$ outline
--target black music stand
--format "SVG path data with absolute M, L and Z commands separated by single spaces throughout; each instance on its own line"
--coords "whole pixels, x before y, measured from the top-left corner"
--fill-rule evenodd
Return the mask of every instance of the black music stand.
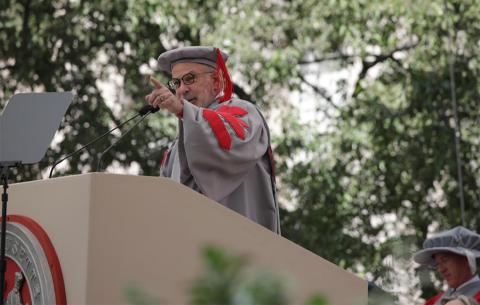
M 23 93 L 14 95 L 7 103 L 0 117 L 0 176 L 3 184 L 2 203 L 2 211 L 0 251 L 0 305 L 4 304 L 5 275 L 6 269 L 5 249 L 7 208 L 8 196 L 7 192 L 8 186 L 8 174 L 9 168 L 18 166 L 24 164 L 31 164 L 38 163 L 44 156 L 67 110 L 73 99 L 73 94 L 70 92 L 50 92 L 46 93 Z

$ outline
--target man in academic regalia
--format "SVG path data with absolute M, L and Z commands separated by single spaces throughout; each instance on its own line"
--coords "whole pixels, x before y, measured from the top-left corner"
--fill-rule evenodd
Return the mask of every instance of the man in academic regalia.
M 450 298 L 462 295 L 480 300 L 480 279 L 477 273 L 477 260 L 480 256 L 480 235 L 460 226 L 459 227 L 439 233 L 425 240 L 422 250 L 414 254 L 414 260 L 420 264 L 435 267 L 447 283 L 449 288 L 444 292 L 438 294 L 428 300 L 424 305 L 439 305 Z
M 215 47 L 195 46 L 176 49 L 162 53 L 158 59 L 160 69 L 172 76 L 168 88 L 155 79 L 151 78 L 154 89 L 146 98 L 150 105 L 164 109 L 179 118 L 179 128 L 178 137 L 164 156 L 161 167 L 161 175 L 175 180 L 235 211 L 276 233 L 280 233 L 278 205 L 276 199 L 273 160 L 270 147 L 270 137 L 268 127 L 262 115 L 255 105 L 247 101 L 232 97 L 233 86 L 225 62 L 229 56 Z

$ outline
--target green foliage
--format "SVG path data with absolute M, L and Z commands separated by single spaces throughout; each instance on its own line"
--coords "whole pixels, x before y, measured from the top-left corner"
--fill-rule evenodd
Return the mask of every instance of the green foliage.
M 385 239 L 402 237 L 405 248 L 412 252 L 420 246 L 429 230 L 445 229 L 460 224 L 460 203 L 458 195 L 457 162 L 455 155 L 452 92 L 449 60 L 453 60 L 456 98 L 462 136 L 461 153 L 465 197 L 466 225 L 479 232 L 478 213 L 480 202 L 478 167 L 479 169 L 480 109 L 478 105 L 478 75 L 480 67 L 473 54 L 478 54 L 478 43 L 468 43 L 479 40 L 478 7 L 474 1 L 442 1 L 420 1 L 414 6 L 403 1 L 331 1 L 340 8 L 335 13 L 323 7 L 322 12 L 335 30 L 326 39 L 336 45 L 329 52 L 346 66 L 353 62 L 359 63 L 361 70 L 354 82 L 353 95 L 338 100 L 328 134 L 302 125 L 298 131 L 285 133 L 287 139 L 279 138 L 280 153 L 287 153 L 288 166 L 282 167 L 282 186 L 295 194 L 298 209 L 283 212 L 283 231 L 287 237 L 330 260 L 359 272 L 374 273 L 373 279 L 386 276 L 390 267 L 381 261 L 390 253 L 396 256 L 402 254 Z M 294 142 L 298 134 L 309 140 L 300 147 L 284 149 L 285 143 Z M 326 98 L 318 89 L 319 100 Z M 322 49 L 316 57 L 325 57 Z M 297 158 L 297 154 L 303 154 L 306 158 Z M 387 236 L 394 231 L 398 232 L 392 237 Z M 354 267 L 361 260 L 361 268 Z M 394 220 L 388 220 L 391 215 L 395 215 Z
M 162 25 L 155 23 L 154 18 L 145 18 L 149 21 L 138 22 L 140 9 L 154 9 L 148 1 L 12 1 L 0 10 L 0 71 L 0 98 L 3 104 L 16 91 L 74 91 L 76 98 L 65 118 L 65 123 L 61 128 L 64 138 L 60 146 L 48 151 L 47 155 L 39 166 L 24 167 L 17 179 L 28 180 L 40 178 L 40 171 L 67 153 L 73 151 L 90 140 L 111 128 L 113 124 L 118 124 L 120 120 L 111 108 L 105 102 L 99 82 L 114 77 L 120 78 L 120 87 L 112 101 L 120 110 L 122 117 L 144 104 L 143 97 L 150 89 L 139 67 L 149 67 L 149 60 L 165 49 L 157 38 L 164 29 Z M 139 163 L 141 174 L 156 174 L 158 170 L 158 162 L 169 137 L 174 133 L 172 121 L 166 120 L 166 115 L 160 114 L 156 119 L 152 119 L 141 129 L 137 128 L 106 157 L 106 164 L 111 163 L 113 158 L 125 167 L 133 162 Z M 100 145 L 93 146 L 86 154 L 72 158 L 63 173 L 72 174 L 95 169 L 97 154 L 114 141 L 116 137 L 112 137 Z M 136 146 L 141 149 L 132 150 Z
M 193 283 L 189 294 L 190 298 L 190 304 L 195 305 L 289 305 L 287 293 L 287 288 L 284 280 L 268 272 L 258 272 L 252 273 L 247 270 L 249 264 L 246 257 L 228 254 L 224 249 L 216 246 L 206 246 L 202 252 L 202 260 L 204 268 L 203 273 L 196 278 Z M 162 303 L 147 295 L 138 288 L 133 285 L 129 285 L 124 292 L 129 304 L 139 305 L 160 304 Z M 326 298 L 320 295 L 316 295 L 307 300 L 305 305 L 327 305 L 328 303 Z
M 277 305 L 288 304 L 285 284 L 283 281 L 268 273 L 259 273 L 253 276 L 248 277 L 244 269 L 247 265 L 247 261 L 245 257 L 236 257 L 228 254 L 223 250 L 217 247 L 209 246 L 204 249 L 203 253 L 203 259 L 206 271 L 201 276 L 196 279 L 191 291 L 191 304 L 196 305 Z
M 387 255 L 404 255 L 397 246 L 399 239 L 411 253 L 419 247 L 429 231 L 450 228 L 460 223 L 460 204 L 454 138 L 454 110 L 458 111 L 466 218 L 468 228 L 480 231 L 478 212 L 480 208 L 480 139 L 479 74 L 480 7 L 475 0 L 427 1 L 371 0 L 215 1 L 178 0 L 60 1 L 9 0 L 0 2 L 0 102 L 2 106 L 14 92 L 72 90 L 77 97 L 62 126 L 63 142 L 49 150 L 45 159 L 39 165 L 23 168 L 16 180 L 37 180 L 51 163 L 102 133 L 143 105 L 143 96 L 151 90 L 144 76 L 155 71 L 154 60 L 161 51 L 183 45 L 213 44 L 221 47 L 231 54 L 228 64 L 236 84 L 235 91 L 238 96 L 258 103 L 267 114 L 280 112 L 274 139 L 281 201 L 289 208 L 282 211 L 282 230 L 286 237 L 337 264 L 374 280 L 385 278 L 393 268 L 383 262 Z M 138 165 L 140 174 L 156 175 L 161 155 L 175 132 L 175 121 L 160 111 L 122 141 L 106 156 L 105 163 L 110 164 L 115 160 L 121 166 Z M 58 170 L 57 175 L 90 171 L 95 166 L 97 154 L 114 141 L 118 134 L 84 154 L 71 159 L 67 166 Z M 345 69 L 347 76 L 340 77 L 335 85 L 319 82 L 315 75 L 329 70 Z M 292 90 L 310 93 L 314 98 L 309 101 L 301 101 L 297 110 L 290 103 Z M 300 120 L 307 102 L 314 105 L 316 119 L 310 124 Z M 116 85 L 111 103 L 106 103 L 101 82 L 112 82 Z
M 327 305 L 328 303 L 326 298 L 322 296 L 314 296 L 308 301 L 307 302 L 305 305 Z
M 141 305 L 158 305 L 163 303 L 160 301 L 150 296 L 145 293 L 139 288 L 132 284 L 126 286 L 123 292 L 128 304 Z

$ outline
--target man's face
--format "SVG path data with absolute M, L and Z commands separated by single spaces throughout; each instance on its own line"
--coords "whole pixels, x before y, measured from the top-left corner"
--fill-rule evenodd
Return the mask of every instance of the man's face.
M 466 257 L 448 252 L 442 252 L 434 255 L 436 270 L 440 273 L 447 283 L 450 288 L 456 288 L 472 278 L 472 274 L 469 267 L 468 262 Z
M 187 62 L 185 63 L 178 63 L 173 66 L 172 71 L 172 79 L 177 79 L 181 80 L 179 86 L 176 90 L 176 95 L 178 98 L 185 99 L 197 106 L 202 107 L 207 107 L 214 99 L 218 93 L 213 69 L 205 65 Z M 191 82 L 193 75 L 193 83 L 187 84 L 183 81 Z

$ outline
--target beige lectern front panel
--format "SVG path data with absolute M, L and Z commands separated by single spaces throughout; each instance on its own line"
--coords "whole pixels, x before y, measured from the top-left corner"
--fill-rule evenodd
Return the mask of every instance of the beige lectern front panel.
M 200 250 L 207 244 L 218 245 L 237 255 L 247 255 L 255 267 L 269 270 L 287 279 L 291 286 L 292 304 L 303 304 L 308 297 L 316 293 L 326 294 L 330 301 L 329 305 L 367 305 L 367 282 L 297 245 L 267 230 L 230 210 L 183 186 L 165 178 L 103 174 L 95 173 L 12 185 L 10 194 L 10 213 L 21 214 L 35 219 L 48 233 L 60 258 L 66 286 L 68 304 L 127 304 L 122 291 L 129 285 L 135 285 L 147 293 L 160 299 L 163 304 L 188 304 L 188 289 L 192 281 L 201 271 Z

